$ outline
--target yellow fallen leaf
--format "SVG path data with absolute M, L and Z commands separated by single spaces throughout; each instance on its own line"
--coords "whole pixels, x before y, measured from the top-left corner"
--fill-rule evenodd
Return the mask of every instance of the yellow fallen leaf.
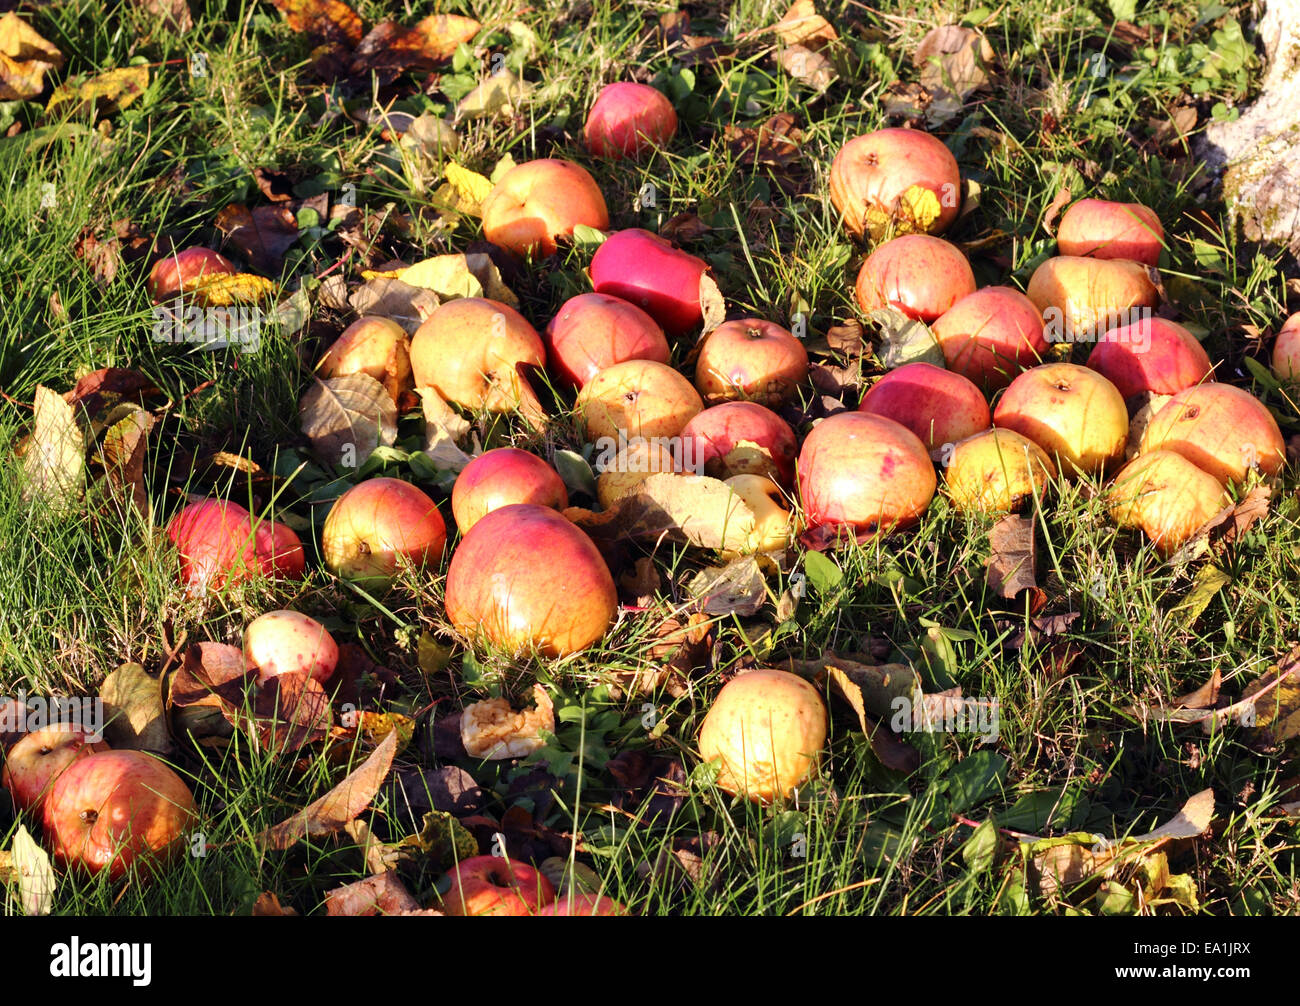
M 118 110 L 126 107 L 147 90 L 149 79 L 148 67 L 139 66 L 116 69 L 98 75 L 75 87 L 65 83 L 57 88 L 51 96 L 46 108 L 47 116 L 63 105 L 76 103 L 81 106 L 90 106 L 98 109 L 102 106 Z
M 865 224 L 873 239 L 880 239 L 892 224 L 895 234 L 927 233 L 942 212 L 939 198 L 931 189 L 914 184 L 901 195 L 892 211 L 875 206 L 868 207 L 865 217 Z
M 475 215 L 481 213 L 481 204 L 492 191 L 493 183 L 486 177 L 453 162 L 448 164 L 446 170 L 446 178 L 458 195 L 476 206 Z
M 484 253 L 442 255 L 423 260 L 407 268 L 390 272 L 363 271 L 362 276 L 367 280 L 382 278 L 396 279 L 408 285 L 433 291 L 442 301 L 465 297 L 486 297 L 514 307 L 520 306 L 518 299 L 501 278 L 499 272 L 489 256 Z
M 250 274 L 239 273 L 235 274 L 207 275 L 199 278 L 184 291 L 193 294 L 195 298 L 208 306 L 228 306 L 238 303 L 253 303 L 272 297 L 276 289 L 275 284 L 266 278 Z
M 58 48 L 45 39 L 26 22 L 12 11 L 0 17 L 0 53 L 17 61 L 39 60 L 57 66 L 62 66 L 65 58 Z

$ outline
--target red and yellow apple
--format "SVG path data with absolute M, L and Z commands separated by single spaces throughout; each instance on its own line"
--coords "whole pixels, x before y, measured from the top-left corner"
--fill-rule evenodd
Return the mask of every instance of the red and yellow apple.
M 1126 400 L 1144 392 L 1171 395 L 1206 381 L 1214 381 L 1213 369 L 1207 354 L 1193 334 L 1181 325 L 1159 317 L 1150 317 L 1106 331 L 1089 356 L 1087 365 L 1102 374 L 1115 385 Z
M 146 288 L 152 301 L 158 303 L 191 291 L 205 279 L 210 280 L 216 276 L 237 274 L 238 270 L 229 260 L 209 248 L 196 246 L 160 258 L 152 267 Z
M 547 353 L 552 370 L 567 384 L 580 388 L 600 371 L 627 360 L 645 359 L 667 364 L 670 359 L 670 350 L 663 330 L 653 318 L 639 307 L 617 297 L 599 293 L 577 295 L 564 303 L 549 324 L 545 333 Z
M 604 231 L 610 227 L 609 213 L 599 186 L 587 171 L 575 163 L 558 159 L 539 159 L 516 165 L 502 176 L 482 204 L 482 223 L 484 236 L 491 243 L 520 256 L 532 254 L 551 255 L 557 251 L 556 238 L 571 237 L 576 226 L 583 225 Z
M 1231 501 L 1222 484 L 1212 475 L 1202 470 L 1181 455 L 1167 450 L 1158 450 L 1140 455 L 1125 466 L 1106 490 L 1105 499 L 1111 519 L 1120 527 L 1136 527 L 1142 530 L 1164 556 L 1168 557 L 1186 542 L 1194 533 Z
M 626 916 L 630 914 L 626 907 L 610 898 L 590 893 L 583 892 L 561 896 L 551 903 L 543 906 L 536 912 L 537 916 Z
M 759 319 L 751 318 L 725 322 L 714 329 L 705 337 L 697 358 L 694 383 L 707 403 L 746 399 L 773 406 L 791 398 L 807 377 L 809 368 L 807 353 L 802 343 L 789 331 L 774 323 Z
M 677 129 L 677 116 L 672 104 L 662 92 L 648 85 L 630 82 L 615 82 L 602 88 L 588 115 L 584 129 L 584 138 L 588 151 L 598 157 L 617 158 L 634 157 L 648 150 L 665 146 L 670 142 Z
M 561 510 L 568 506 L 568 495 L 564 482 L 553 468 L 538 456 L 517 448 L 502 447 L 489 450 L 471 461 L 461 472 L 454 483 L 451 499 L 454 519 L 462 535 L 490 511 L 515 503 L 535 503 Z
M 39 812 L 54 781 L 69 765 L 98 751 L 106 751 L 110 747 L 102 741 L 92 741 L 84 728 L 79 725 L 66 723 L 47 726 L 22 736 L 5 755 L 3 774 L 0 781 L 10 793 L 17 810 Z
M 1050 343 L 1071 342 L 1095 342 L 1109 329 L 1139 320 L 1159 303 L 1158 292 L 1145 265 L 1127 260 L 1063 255 L 1047 259 L 1034 271 L 1026 293 L 1043 315 L 1045 339 Z
M 1143 454 L 1164 449 L 1178 453 L 1226 486 L 1242 483 L 1253 470 L 1257 469 L 1266 477 L 1277 476 L 1286 462 L 1286 447 L 1277 422 L 1267 408 L 1247 391 L 1228 384 L 1213 382 L 1190 388 L 1175 395 L 1154 414 L 1142 437 L 1139 452 Z
M 920 361 L 901 366 L 887 373 L 868 389 L 859 406 L 859 411 L 885 417 L 903 425 L 916 435 L 932 454 L 989 427 L 991 423 L 990 409 L 979 388 L 961 374 Z
M 1157 215 L 1153 210 L 1140 203 L 1124 203 L 1085 197 L 1067 208 L 1058 225 L 1057 238 L 1059 254 L 1067 256 L 1089 256 L 1100 259 L 1122 259 L 1135 261 L 1153 267 L 1157 265 L 1163 244 L 1164 231 Z
M 677 436 L 690 420 L 703 409 L 703 403 L 694 386 L 681 374 L 666 364 L 648 360 L 631 360 L 615 365 L 600 372 L 585 385 L 577 397 L 577 406 L 584 420 L 588 439 L 593 442 L 598 439 L 669 438 Z
M 786 421 L 768 408 L 754 402 L 727 402 L 704 409 L 688 422 L 680 432 L 680 457 L 683 467 L 695 473 L 723 479 L 740 474 L 771 475 L 784 485 L 792 484 L 798 446 L 794 432 Z
M 409 339 L 404 329 L 394 321 L 380 317 L 363 317 L 347 327 L 326 351 L 317 367 L 317 372 L 322 378 L 339 377 L 362 373 L 380 382 L 394 399 L 413 385 Z
M 945 482 L 948 495 L 956 509 L 963 512 L 1002 513 L 1018 510 L 1032 498 L 1041 497 L 1056 476 L 1056 467 L 1045 451 L 1033 441 L 1011 430 L 995 428 L 978 433 L 955 444 L 945 469 Z
M 701 284 L 708 267 L 703 260 L 678 249 L 665 239 L 646 230 L 633 228 L 610 234 L 595 253 L 589 270 L 595 292 L 619 298 L 642 308 L 670 335 L 679 336 L 702 324 Z
M 944 354 L 947 368 L 966 377 L 987 391 L 1003 388 L 1023 369 L 1041 363 L 1048 349 L 1040 309 L 1024 294 L 1010 287 L 993 286 L 983 288 L 965 296 L 932 323 L 932 331 Z
M 534 868 L 522 862 L 510 861 L 502 857 L 488 855 L 474 857 L 460 862 L 450 873 L 451 887 L 441 899 L 441 909 L 449 916 L 527 916 L 536 914 L 555 899 L 554 887 L 546 877 Z
M 909 317 L 929 323 L 938 318 L 964 297 L 976 291 L 975 277 L 965 256 L 955 245 L 942 239 L 923 234 L 908 234 L 887 241 L 877 247 L 862 264 L 855 285 L 857 301 L 865 313 L 888 307 L 899 311 Z
M 179 553 L 181 582 L 192 595 L 261 575 L 291 579 L 302 578 L 305 568 L 305 557 L 300 540 L 289 526 L 269 521 L 259 521 L 255 529 L 250 513 L 238 504 L 216 499 L 207 499 L 188 504 L 173 517 L 167 528 L 167 535 Z
M 258 677 L 261 682 L 284 674 L 305 673 L 323 683 L 333 675 L 338 663 L 339 650 L 332 636 L 320 622 L 300 612 L 289 610 L 277 610 L 262 614 L 247 626 L 244 633 L 244 656 L 249 666 L 258 668 Z
M 382 585 L 390 581 L 404 562 L 418 567 L 437 564 L 447 543 L 445 521 L 433 500 L 416 486 L 396 478 L 371 478 L 349 489 L 332 505 L 322 531 L 322 556 L 327 568 L 342 578 Z
M 829 197 L 850 231 L 859 238 L 866 233 L 877 241 L 892 228 L 898 233 L 915 232 L 941 233 L 953 223 L 959 211 L 962 193 L 961 177 L 955 158 L 942 141 L 923 131 L 886 127 L 851 140 L 837 153 L 830 168 Z
M 1292 315 L 1286 320 L 1275 339 L 1271 360 L 1272 373 L 1281 381 L 1293 382 L 1300 378 L 1300 313 Z
M 1001 396 L 993 412 L 994 425 L 1018 433 L 1042 447 L 1066 476 L 1095 475 L 1122 461 L 1128 436 L 1129 420 L 1124 400 L 1113 384 L 1092 369 L 1068 363 L 1052 363 L 1030 368 L 1015 378 Z

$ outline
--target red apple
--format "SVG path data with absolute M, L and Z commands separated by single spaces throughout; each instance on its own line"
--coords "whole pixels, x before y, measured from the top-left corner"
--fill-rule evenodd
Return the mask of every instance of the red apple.
M 540 159 L 516 165 L 504 174 L 482 204 L 483 234 L 490 243 L 521 256 L 532 254 L 551 255 L 557 251 L 556 238 L 572 236 L 575 226 L 583 225 L 604 231 L 609 228 L 609 214 L 602 194 L 592 175 L 575 163 L 558 159 Z
M 922 231 L 940 234 L 955 221 L 961 202 L 961 176 L 954 156 L 939 139 L 918 130 L 886 128 L 853 139 L 838 152 L 831 165 L 829 187 L 832 203 L 842 216 L 848 229 L 859 238 L 866 232 L 876 241 L 893 227 L 899 232 Z
M 1277 422 L 1265 406 L 1248 392 L 1235 386 L 1214 382 L 1189 388 L 1172 397 L 1153 416 L 1142 437 L 1140 454 L 1163 449 L 1176 452 L 1227 486 L 1240 483 L 1256 468 L 1267 477 L 1277 476 L 1286 462 L 1286 447 Z
M 321 623 L 302 613 L 290 610 L 278 610 L 265 613 L 252 621 L 244 631 L 244 655 L 249 665 L 259 668 L 259 680 L 263 681 L 285 674 L 303 672 L 323 683 L 332 676 L 337 666 L 339 651 L 334 639 Z
M 180 555 L 180 578 L 189 593 L 195 594 L 259 575 L 286 578 L 301 578 L 306 567 L 302 546 L 296 534 L 286 525 L 262 520 L 254 529 L 250 513 L 237 504 L 222 500 L 208 499 L 189 504 L 176 514 L 168 525 L 167 534 Z
M 980 289 L 962 298 L 932 324 L 932 331 L 943 351 L 948 369 L 961 374 L 988 391 L 1004 388 L 1021 369 L 1041 363 L 1048 349 L 1041 312 L 1029 298 L 1011 287 L 994 286 Z
M 1106 331 L 1090 355 L 1086 365 L 1102 374 L 1115 385 L 1126 400 L 1144 392 L 1171 395 L 1206 381 L 1214 381 L 1213 370 L 1207 354 L 1193 334 L 1182 326 L 1162 318 L 1151 317 Z
M 413 386 L 411 363 L 409 354 L 410 342 L 405 330 L 393 320 L 380 317 L 363 317 L 346 328 L 327 350 L 316 369 L 322 378 L 337 377 L 363 373 L 380 382 L 395 400 L 406 390 Z
M 98 752 L 75 762 L 59 775 L 43 807 L 44 831 L 57 863 L 95 874 L 106 870 L 111 880 L 120 879 L 135 862 L 160 861 L 180 853 L 186 832 L 197 820 L 192 792 L 183 780 L 159 758 L 133 749 Z
M 302 543 L 295 532 L 283 523 L 262 520 L 254 528 L 254 550 L 261 561 L 263 571 L 269 576 L 285 579 L 302 579 L 305 572 L 305 555 Z
M 540 457 L 514 447 L 503 447 L 487 451 L 469 463 L 454 482 L 451 500 L 454 518 L 462 535 L 489 512 L 514 503 L 534 503 L 562 510 L 568 506 L 567 490 L 558 473 Z
M 101 741 L 92 741 L 83 727 L 71 724 L 54 724 L 25 735 L 7 752 L 1 782 L 11 795 L 18 810 L 39 812 L 54 781 L 69 765 L 98 751 L 108 751 L 108 745 Z
M 599 439 L 670 438 L 677 436 L 689 421 L 703 409 L 703 403 L 694 386 L 681 374 L 666 364 L 645 360 L 634 360 L 617 364 L 600 372 L 584 386 L 577 399 L 577 405 L 582 414 L 588 439 L 593 442 Z
M 610 898 L 584 892 L 562 896 L 551 903 L 542 907 L 536 912 L 537 916 L 626 916 L 630 914 L 625 906 Z
M 701 283 L 708 267 L 703 260 L 678 249 L 661 237 L 643 229 L 629 229 L 616 232 L 600 245 L 592 259 L 590 273 L 595 291 L 623 299 L 642 308 L 658 322 L 669 335 L 680 335 L 702 324 Z
M 154 303 L 159 303 L 194 289 L 205 278 L 238 273 L 233 263 L 209 248 L 196 246 L 159 259 L 153 266 L 147 284 L 148 293 Z
M 486 515 L 463 537 L 449 564 L 444 602 L 450 622 L 462 633 L 512 652 L 534 648 L 552 659 L 580 651 L 601 638 L 612 622 L 618 607 L 616 588 L 608 568 L 590 537 L 551 508 L 528 503 L 505 506 Z
M 774 323 L 754 318 L 723 322 L 705 337 L 697 358 L 694 383 L 706 401 L 711 404 L 745 398 L 773 407 L 791 398 L 807 377 L 809 368 L 807 353 L 802 343 L 789 331 Z
M 1076 201 L 1062 216 L 1057 231 L 1058 253 L 1067 256 L 1089 256 L 1100 259 L 1126 259 L 1152 266 L 1157 266 L 1163 243 L 1164 232 L 1158 217 L 1153 210 L 1140 203 L 1123 203 L 1091 198 Z
M 862 412 L 843 412 L 821 420 L 806 437 L 798 459 L 798 484 L 809 531 L 837 534 L 844 528 L 861 540 L 878 532 L 904 528 L 916 523 L 929 505 L 937 486 L 935 471 L 923 443 L 909 429 L 892 420 Z M 820 540 L 815 536 L 805 535 L 805 540 Z
M 992 423 L 988 405 L 978 387 L 960 374 L 923 362 L 914 362 L 900 367 L 886 374 L 872 386 L 862 398 L 859 411 L 878 415 L 901 423 L 917 436 L 932 454 L 951 444 L 988 428 Z
M 1029 369 L 1017 376 L 1003 394 L 993 412 L 994 425 L 1019 433 L 1040 446 L 1057 461 L 1064 475 L 1096 474 L 1122 461 L 1128 436 L 1129 420 L 1124 400 L 1113 384 L 1092 369 L 1068 363 L 1051 363 Z
M 639 307 L 617 297 L 596 293 L 575 296 L 564 303 L 545 330 L 547 353 L 552 368 L 560 378 L 570 385 L 580 388 L 600 371 L 627 360 L 645 359 L 667 364 L 670 359 L 670 350 L 663 330 L 653 318 Z
M 336 501 L 327 517 L 322 533 L 322 556 L 327 567 L 341 577 L 383 585 L 390 581 L 404 561 L 419 567 L 438 563 L 446 544 L 446 525 L 433 500 L 416 486 L 395 478 L 372 478 L 350 488 Z
M 677 129 L 677 116 L 672 104 L 663 93 L 648 85 L 628 82 L 615 82 L 602 88 L 588 115 L 584 130 L 587 149 L 595 156 L 612 158 L 633 157 L 649 149 L 667 146 Z
M 1271 359 L 1272 372 L 1281 381 L 1292 382 L 1300 378 L 1300 312 L 1289 317 L 1283 325 L 1276 338 Z
M 680 457 L 683 467 L 695 473 L 723 479 L 742 474 L 774 475 L 778 482 L 789 485 L 793 482 L 797 443 L 795 434 L 787 422 L 770 409 L 753 402 L 728 402 L 703 409 L 681 431 Z
M 450 872 L 451 886 L 446 895 L 442 896 L 442 910 L 450 916 L 532 916 L 555 899 L 554 887 L 545 876 L 529 865 L 495 856 L 475 856 L 461 862 Z
M 894 308 L 911 318 L 932 322 L 976 288 L 974 276 L 967 259 L 957 247 L 942 239 L 922 234 L 909 234 L 884 242 L 864 261 L 856 279 L 856 294 L 859 305 L 867 312 L 886 307 Z

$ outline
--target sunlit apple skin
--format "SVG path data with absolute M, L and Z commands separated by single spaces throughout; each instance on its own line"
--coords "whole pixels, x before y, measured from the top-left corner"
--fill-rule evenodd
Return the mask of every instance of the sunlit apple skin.
M 677 436 L 689 421 L 704 408 L 698 392 L 689 380 L 668 365 L 646 360 L 635 360 L 621 363 L 600 372 L 584 386 L 576 401 L 583 417 L 589 441 L 595 442 L 601 438 L 669 438 Z
M 579 893 L 560 897 L 551 903 L 543 906 L 535 913 L 539 916 L 553 917 L 558 916 L 627 916 L 631 914 L 626 907 L 610 898 L 589 893 Z
M 978 433 L 954 444 L 944 474 L 947 494 L 958 511 L 997 514 L 1019 510 L 1031 499 L 1043 495 L 1057 475 L 1056 467 L 1046 452 L 1034 442 L 1012 430 L 995 428 Z
M 922 131 L 896 128 L 886 128 L 853 139 L 836 154 L 830 169 L 829 191 L 832 202 L 841 215 L 847 228 L 858 238 L 868 232 L 875 241 L 884 235 L 892 222 L 898 232 L 923 230 L 937 234 L 946 230 L 957 217 L 961 199 L 961 178 L 956 160 L 942 141 Z M 927 228 L 921 228 L 910 209 L 910 201 L 903 196 L 913 185 L 932 193 L 939 205 L 939 214 Z
M 979 388 L 960 374 L 923 362 L 912 362 L 890 371 L 868 389 L 859 406 L 859 411 L 882 416 L 900 423 L 913 432 L 932 453 L 991 426 L 990 410 Z
M 562 510 L 568 505 L 567 489 L 557 472 L 540 457 L 516 448 L 504 447 L 490 450 L 471 461 L 462 471 L 454 484 L 451 499 L 454 519 L 461 534 L 466 534 L 474 524 L 489 512 L 514 503 L 534 503 Z
M 383 585 L 391 580 L 402 562 L 408 561 L 418 568 L 438 563 L 446 544 L 446 525 L 433 500 L 416 486 L 395 478 L 371 478 L 349 489 L 336 501 L 327 517 L 322 533 L 322 555 L 327 568 L 343 578 Z
M 1084 256 L 1058 256 L 1045 260 L 1032 274 L 1027 290 L 1028 297 L 1042 313 L 1045 337 L 1049 343 L 1068 342 L 1095 342 L 1109 329 L 1137 321 L 1159 302 L 1158 292 L 1149 275 L 1147 266 L 1128 260 L 1108 260 Z
M 1049 347 L 1045 338 L 1041 310 L 1024 294 L 1010 287 L 994 286 L 980 289 L 965 296 L 932 323 L 932 331 L 944 354 L 947 368 L 966 377 L 989 392 L 1005 387 L 1022 369 L 1042 363 Z
M 755 474 L 740 474 L 725 479 L 725 483 L 741 498 L 753 513 L 755 518 L 754 528 L 741 549 L 742 554 L 760 554 L 780 551 L 793 546 L 799 530 L 799 524 L 781 487 L 771 477 Z
M 646 230 L 633 228 L 616 232 L 600 245 L 592 259 L 590 274 L 595 292 L 620 298 L 645 310 L 671 336 L 678 336 L 700 326 L 703 320 L 700 286 L 708 266 L 703 260 L 678 249 L 665 239 Z
M 1060 221 L 1057 232 L 1058 253 L 1068 256 L 1089 256 L 1100 259 L 1126 259 L 1152 266 L 1157 266 L 1163 243 L 1164 231 L 1157 215 L 1153 210 L 1140 203 L 1122 203 L 1086 197 L 1076 202 L 1067 209 Z
M 1162 318 L 1152 317 L 1107 331 L 1090 354 L 1086 365 L 1102 374 L 1115 385 L 1126 400 L 1144 392 L 1171 395 L 1206 381 L 1214 381 L 1213 369 L 1207 353 L 1192 333 L 1182 326 Z
M 252 621 L 244 631 L 244 655 L 249 665 L 259 668 L 259 680 L 265 681 L 284 674 L 305 673 L 323 683 L 333 675 L 337 665 L 339 652 L 335 640 L 321 623 L 302 613 L 290 610 L 279 610 L 265 613 Z
M 152 301 L 158 303 L 175 297 L 183 292 L 191 290 L 203 278 L 234 274 L 238 272 L 234 264 L 218 253 L 205 247 L 195 246 L 159 259 L 152 267 L 146 288 Z
M 604 636 L 617 611 L 617 594 L 610 571 L 590 538 L 553 509 L 535 504 L 513 504 L 488 513 L 466 534 L 455 551 L 448 569 L 445 596 L 446 613 L 456 629 L 473 639 L 485 641 L 512 653 L 536 648 L 543 656 L 555 658 L 581 651 Z
M 409 349 L 416 387 L 431 387 L 446 400 L 471 410 L 486 410 L 499 413 L 518 409 L 536 426 L 546 416 L 525 374 L 528 369 L 542 369 L 547 361 L 543 341 L 531 324 L 510 306 L 485 298 L 459 298 L 440 305 L 417 329 Z
M 302 579 L 305 573 L 305 555 L 302 543 L 295 532 L 285 524 L 272 521 L 260 521 L 254 531 L 254 549 L 261 561 L 263 570 L 270 576 L 286 579 Z
M 818 691 L 804 679 L 785 671 L 770 669 L 757 669 L 738 675 L 724 686 L 707 712 L 699 734 L 699 749 L 702 760 L 722 762 L 717 784 L 725 792 L 765 804 L 787 799 L 814 773 L 826 738 L 826 708 Z
M 993 412 L 994 424 L 1021 434 L 1041 446 L 1067 476 L 1097 474 L 1122 462 L 1127 441 L 1129 421 L 1124 400 L 1115 386 L 1095 371 L 1068 362 L 1041 365 L 1024 371 L 1006 389 Z
M 916 523 L 929 505 L 937 486 L 937 478 L 924 444 L 910 430 L 892 420 L 862 412 L 844 412 L 819 421 L 805 439 L 798 460 L 798 483 L 805 516 L 810 530 L 824 525 L 843 526 L 860 538 L 891 529 L 903 529 Z
M 558 237 L 571 237 L 576 226 L 583 225 L 603 231 L 608 230 L 610 222 L 607 207 L 599 186 L 585 169 L 569 161 L 554 159 L 540 159 L 516 165 L 503 175 L 482 204 L 482 222 L 484 235 L 489 242 L 520 256 L 532 254 L 549 255 L 556 253 Z
M 1293 382 L 1300 378 L 1300 312 L 1289 317 L 1283 325 L 1275 340 L 1271 360 L 1272 373 L 1281 381 Z
M 57 863 L 92 874 L 106 871 L 110 879 L 119 880 L 134 863 L 156 862 L 178 855 L 183 847 L 185 833 L 198 821 L 192 794 L 185 782 L 159 758 L 132 749 L 97 752 L 75 762 L 58 776 L 42 810 L 44 833 Z
M 188 504 L 172 518 L 167 527 L 168 538 L 177 548 L 180 560 L 180 580 L 191 595 L 218 588 L 258 575 L 294 579 L 301 578 L 306 567 L 301 541 L 289 526 L 261 520 L 255 530 L 250 512 L 237 504 L 221 500 L 209 499 Z
M 967 258 L 949 241 L 923 234 L 911 234 L 898 237 L 881 244 L 865 260 L 857 276 L 855 291 L 859 305 L 865 313 L 888 307 L 899 311 L 909 317 L 930 323 L 947 311 L 962 298 L 976 291 L 975 279 Z
M 794 432 L 786 421 L 765 406 L 752 402 L 726 402 L 705 409 L 688 422 L 681 432 L 680 456 L 684 466 L 695 473 L 723 479 L 742 474 L 772 475 L 783 485 L 792 485 L 798 446 Z
M 55 724 L 26 734 L 17 741 L 5 756 L 3 773 L 0 782 L 10 793 L 17 810 L 39 812 L 55 780 L 69 765 L 98 751 L 106 751 L 110 747 L 102 741 L 90 741 L 85 728 L 71 724 Z
M 769 321 L 751 318 L 726 322 L 713 329 L 705 338 L 696 361 L 695 384 L 705 401 L 711 404 L 744 399 L 773 407 L 792 398 L 807 377 L 809 368 L 807 353 L 802 343 L 789 331 Z
M 564 303 L 546 329 L 545 336 L 547 354 L 552 371 L 567 384 L 579 388 L 602 370 L 628 360 L 645 359 L 667 364 L 670 359 L 670 350 L 664 331 L 652 317 L 636 305 L 608 294 L 592 293 L 575 296 Z
M 1140 455 L 1123 468 L 1105 492 L 1110 518 L 1121 527 L 1136 527 L 1142 530 L 1165 558 L 1174 553 L 1201 527 L 1231 501 L 1222 484 L 1212 475 L 1198 468 L 1181 455 L 1170 451 L 1159 450 Z
M 1224 383 L 1208 383 L 1179 392 L 1155 413 L 1141 440 L 1140 454 L 1161 450 L 1175 451 L 1226 486 L 1242 483 L 1254 467 L 1267 477 L 1277 476 L 1286 462 L 1285 444 L 1276 420 L 1262 403 L 1245 390 Z
M 362 373 L 380 382 L 394 399 L 413 386 L 409 338 L 403 328 L 392 320 L 379 317 L 363 317 L 347 327 L 326 351 L 317 367 L 317 373 L 321 378 L 338 377 Z
M 648 85 L 629 82 L 616 82 L 603 87 L 589 113 L 584 129 L 584 138 L 588 151 L 598 157 L 615 158 L 634 157 L 651 149 L 666 146 L 675 134 L 679 122 L 673 105 L 663 93 Z
M 441 908 L 449 916 L 525 916 L 539 914 L 539 910 L 553 902 L 555 898 L 554 887 L 546 877 L 529 865 L 495 856 L 485 855 L 463 860 L 451 872 L 452 883 L 449 891 L 442 897 Z

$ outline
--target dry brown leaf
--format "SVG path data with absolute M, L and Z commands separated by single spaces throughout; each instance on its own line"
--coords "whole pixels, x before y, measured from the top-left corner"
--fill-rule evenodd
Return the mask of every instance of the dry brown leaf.
M 751 555 L 734 560 L 724 567 L 702 569 L 691 580 L 687 587 L 688 592 L 696 599 L 696 605 L 701 612 L 714 616 L 735 614 L 743 617 L 756 614 L 767 601 L 766 579 L 756 558 Z
M 1036 539 L 1033 517 L 1010 515 L 999 520 L 989 531 L 991 551 L 986 567 L 988 585 L 997 596 L 1013 600 L 1023 589 L 1031 592 L 1031 610 L 1038 611 L 1046 600 L 1046 596 L 1036 585 Z
M 1055 237 L 1055 222 L 1058 215 L 1072 201 L 1072 194 L 1070 188 L 1062 187 L 1057 192 L 1053 199 L 1046 209 L 1043 219 L 1043 226 L 1049 237 Z
M 832 25 L 818 13 L 812 0 L 796 0 L 779 21 L 772 27 L 786 46 L 800 45 L 815 51 L 838 39 L 838 35 Z
M 316 41 L 353 48 L 362 40 L 363 26 L 360 18 L 352 8 L 341 0 L 272 0 L 273 5 L 285 15 L 285 20 L 291 30 L 305 34 Z
M 420 910 L 420 905 L 409 892 L 396 874 L 390 871 L 385 871 L 360 881 L 332 889 L 325 896 L 326 913 L 330 916 L 366 916 L 403 914 Z
M 356 469 L 379 445 L 390 446 L 395 443 L 397 431 L 397 405 L 382 384 L 367 374 L 353 374 L 346 376 L 314 381 L 300 402 L 299 417 L 303 433 L 311 442 L 316 453 L 328 463 Z
M 147 450 L 147 437 L 155 422 L 154 416 L 135 407 L 130 414 L 110 427 L 104 436 L 100 451 L 100 460 L 104 467 L 107 484 L 113 490 L 115 502 L 125 497 L 143 522 L 149 524 L 151 517 L 150 502 L 144 486 L 144 466 Z M 125 514 L 125 510 L 119 504 L 117 512 Z
M 79 85 L 61 84 L 52 94 L 47 104 L 46 115 L 50 116 L 56 113 L 62 115 L 92 112 L 98 117 L 128 107 L 148 89 L 149 71 L 146 66 L 132 66 L 113 70 L 93 76 Z
M 1240 538 L 1257 522 L 1267 515 L 1272 492 L 1271 487 L 1265 484 L 1256 486 L 1242 499 L 1225 507 L 1198 530 L 1170 559 L 1174 565 L 1183 564 L 1200 557 L 1215 549 L 1231 544 Z
M 107 675 L 100 689 L 105 719 L 105 734 L 113 748 L 127 748 L 165 755 L 174 750 L 166 715 L 162 683 L 159 677 L 149 674 L 139 663 L 125 663 Z
M 367 282 L 353 291 L 348 300 L 351 307 L 360 316 L 377 316 L 390 319 L 402 326 L 409 334 L 413 334 L 440 304 L 439 299 L 432 291 L 415 286 L 390 277 L 381 276 Z
M 990 81 L 990 71 L 995 55 L 993 49 L 983 34 L 973 29 L 954 25 L 935 27 L 923 38 L 913 57 L 914 64 L 920 69 L 920 84 L 930 92 L 934 100 L 940 100 L 945 93 L 961 102 Z
M 1198 688 L 1192 692 L 1175 699 L 1173 704 L 1177 707 L 1189 709 L 1207 709 L 1212 708 L 1217 704 L 1222 680 L 1222 675 L 1217 666 L 1213 671 L 1210 678 Z
M 800 81 L 817 92 L 823 92 L 838 78 L 834 66 L 825 56 L 802 45 L 794 45 L 781 50 L 779 61 L 783 69 L 795 79 Z
M 294 908 L 282 906 L 278 897 L 274 892 L 266 891 L 259 895 L 254 903 L 251 913 L 253 917 L 295 917 L 299 914 Z
M 228 204 L 217 213 L 214 223 L 230 242 L 244 254 L 255 269 L 269 275 L 278 275 L 282 268 L 284 253 L 298 240 L 299 232 L 295 212 L 285 205 L 261 205 L 251 211 L 243 204 Z
M 0 17 L 0 100 L 29 100 L 39 95 L 44 88 L 46 72 L 64 65 L 64 56 L 54 45 L 46 40 L 12 10 Z

